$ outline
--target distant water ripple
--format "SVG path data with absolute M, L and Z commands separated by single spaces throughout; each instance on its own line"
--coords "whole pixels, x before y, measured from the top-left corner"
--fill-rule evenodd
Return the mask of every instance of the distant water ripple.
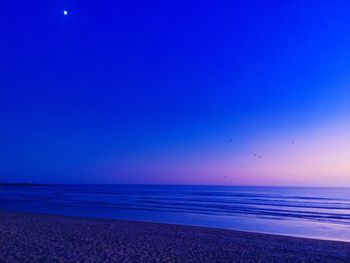
M 310 188 L 288 187 L 242 187 L 220 186 L 147 186 L 113 185 L 54 185 L 50 186 L 0 186 L 0 209 L 91 216 L 172 223 L 209 226 L 265 232 L 334 239 L 350 240 L 350 188 Z

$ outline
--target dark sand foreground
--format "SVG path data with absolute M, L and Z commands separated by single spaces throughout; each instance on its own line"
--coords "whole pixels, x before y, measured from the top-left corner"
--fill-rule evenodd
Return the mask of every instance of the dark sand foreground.
M 163 224 L 94 219 L 6 212 L 0 212 L 0 262 L 318 262 L 350 262 L 350 243 L 314 240 L 226 230 Z

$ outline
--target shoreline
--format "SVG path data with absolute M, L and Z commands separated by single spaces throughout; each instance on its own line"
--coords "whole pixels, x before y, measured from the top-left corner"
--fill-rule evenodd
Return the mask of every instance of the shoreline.
M 325 238 L 314 236 L 292 235 L 268 232 L 251 231 L 247 230 L 236 229 L 221 227 L 213 227 L 202 225 L 181 224 L 151 221 L 134 220 L 111 218 L 99 217 L 89 216 L 71 215 L 47 213 L 39 212 L 26 211 L 16 210 L 0 210 L 0 215 L 2 212 L 9 213 L 26 214 L 35 216 L 39 215 L 44 216 L 50 216 L 65 217 L 79 219 L 85 220 L 83 219 L 97 220 L 95 221 L 102 220 L 132 223 L 169 225 L 170 226 L 181 226 L 195 228 L 200 228 L 218 230 L 223 230 L 246 233 L 267 235 L 272 236 L 291 238 L 295 238 L 311 240 L 322 241 L 328 241 L 348 243 L 350 246 L 350 240 L 343 239 L 329 238 Z
M 9 262 L 20 262 L 24 260 L 50 260 L 58 262 L 75 262 L 79 260 L 94 262 L 105 260 L 105 262 L 226 262 L 319 262 L 350 262 L 350 243 L 343 241 L 323 240 L 300 237 L 294 237 L 271 234 L 260 233 L 194 226 L 107 219 L 15 212 L 0 211 L 0 261 Z

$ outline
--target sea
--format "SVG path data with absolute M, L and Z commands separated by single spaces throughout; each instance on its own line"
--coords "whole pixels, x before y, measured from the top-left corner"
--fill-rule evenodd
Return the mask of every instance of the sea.
M 319 188 L 297 187 L 261 187 L 239 186 L 198 186 L 178 185 L 174 186 L 160 185 L 7 185 L 0 187 L 0 210 L 7 211 L 17 211 L 98 218 L 102 218 L 199 226 L 292 236 L 318 239 L 350 241 L 350 188 Z

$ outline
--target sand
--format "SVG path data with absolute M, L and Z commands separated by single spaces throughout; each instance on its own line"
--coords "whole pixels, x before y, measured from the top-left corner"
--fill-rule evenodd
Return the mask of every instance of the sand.
M 9 212 L 0 212 L 0 262 L 318 262 L 350 262 L 350 243 L 344 242 L 324 241 L 236 231 L 176 225 L 97 219 Z

